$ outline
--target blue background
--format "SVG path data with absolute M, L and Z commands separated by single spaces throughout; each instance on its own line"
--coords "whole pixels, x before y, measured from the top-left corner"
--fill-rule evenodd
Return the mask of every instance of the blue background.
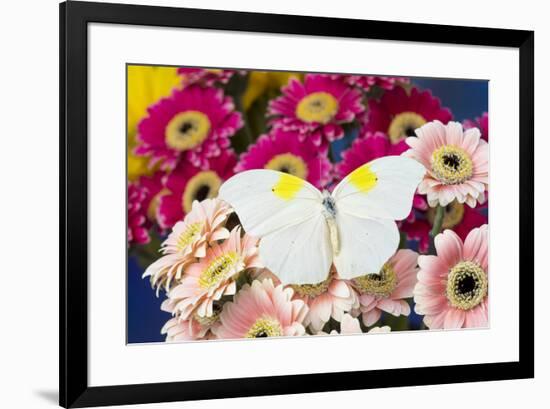
M 127 337 L 128 343 L 159 342 L 164 341 L 164 336 L 160 335 L 160 330 L 166 321 L 170 318 L 170 314 L 159 310 L 164 296 L 162 292 L 158 299 L 149 284 L 149 279 L 141 279 L 145 266 L 140 264 L 136 255 L 131 252 L 128 259 L 127 321 L 128 327 Z M 454 120 L 461 122 L 466 119 L 474 119 L 488 110 L 488 81 L 461 80 L 419 79 L 412 78 L 412 84 L 421 89 L 430 89 L 434 95 L 440 98 L 443 106 L 451 109 Z M 340 150 L 350 143 L 348 137 L 335 145 L 335 150 Z M 408 318 L 411 324 L 419 325 L 421 318 L 413 314 Z

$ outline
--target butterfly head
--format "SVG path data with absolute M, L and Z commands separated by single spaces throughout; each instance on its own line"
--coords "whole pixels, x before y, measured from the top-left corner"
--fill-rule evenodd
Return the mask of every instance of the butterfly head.
M 327 190 L 323 190 L 323 199 L 322 204 L 325 211 L 330 217 L 334 218 L 336 215 L 336 205 L 334 200 L 331 194 Z

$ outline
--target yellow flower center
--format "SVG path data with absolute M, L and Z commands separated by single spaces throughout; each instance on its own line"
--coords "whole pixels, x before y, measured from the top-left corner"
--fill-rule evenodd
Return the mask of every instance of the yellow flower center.
M 445 207 L 445 212 L 442 224 L 442 229 L 450 229 L 458 225 L 462 221 L 464 214 L 464 205 L 456 201 L 454 201 Z M 430 207 L 427 211 L 426 217 L 431 225 L 433 226 L 435 216 L 436 208 L 432 208 Z
M 296 176 L 302 179 L 307 179 L 308 170 L 307 165 L 301 157 L 294 155 L 290 153 L 285 153 L 274 156 L 265 166 L 266 169 L 276 170 Z
M 391 295 L 398 283 L 396 274 L 392 266 L 387 262 L 381 269 L 379 274 L 368 274 L 353 279 L 353 283 L 362 293 L 372 295 L 377 297 L 386 298 Z
M 464 310 L 468 310 L 473 308 L 482 302 L 488 291 L 488 280 L 486 272 L 476 263 L 469 261 L 462 261 L 455 265 L 450 271 L 447 279 L 446 292 L 447 298 L 452 306 Z
M 268 337 L 279 336 L 283 335 L 283 332 L 280 323 L 275 319 L 268 317 L 262 317 L 255 321 L 255 323 L 253 324 L 245 335 L 246 338 L 255 338 Z
M 207 137 L 209 133 L 211 125 L 208 116 L 201 112 L 191 110 L 179 113 L 172 118 L 167 125 L 165 131 L 165 138 L 167 146 L 179 151 L 183 151 L 191 149 L 201 144 Z
M 204 226 L 204 222 L 199 221 L 188 225 L 186 229 L 179 235 L 176 246 L 179 252 L 183 250 L 197 239 Z
M 155 219 L 156 221 L 156 215 L 158 207 L 159 206 L 161 197 L 166 194 L 169 193 L 168 189 L 164 188 L 156 194 L 151 200 L 148 207 L 147 214 L 149 219 L 154 221 Z
M 332 275 L 330 275 L 329 278 L 319 283 L 315 284 L 291 285 L 291 287 L 297 294 L 301 296 L 316 297 L 326 292 L 332 280 Z
M 315 92 L 308 95 L 301 99 L 296 108 L 296 116 L 304 122 L 315 122 L 323 124 L 326 124 L 331 121 L 334 116 L 338 111 L 338 102 L 330 93 L 322 92 Z
M 213 171 L 203 171 L 192 177 L 188 182 L 182 197 L 182 207 L 185 213 L 189 213 L 192 208 L 192 204 L 194 200 L 201 201 L 208 198 L 213 198 L 217 196 L 222 181 L 218 175 Z
M 207 289 L 217 286 L 222 281 L 227 278 L 229 274 L 238 266 L 240 259 L 236 252 L 229 252 L 214 259 L 200 275 L 198 281 L 200 288 Z
M 419 128 L 427 122 L 424 117 L 417 113 L 413 112 L 403 112 L 396 115 L 391 122 L 388 129 L 388 135 L 392 143 L 397 143 L 401 140 L 409 136 L 415 136 L 415 130 Z
M 446 185 L 460 184 L 469 179 L 473 173 L 473 163 L 466 151 L 459 147 L 451 145 L 445 145 L 434 151 L 432 155 L 432 171 L 437 178 Z

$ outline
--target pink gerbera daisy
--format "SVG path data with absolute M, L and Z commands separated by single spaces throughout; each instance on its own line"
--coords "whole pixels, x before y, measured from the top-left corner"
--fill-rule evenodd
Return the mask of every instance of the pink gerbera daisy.
M 173 279 L 180 279 L 186 267 L 198 258 L 205 257 L 208 245 L 229 237 L 229 231 L 224 227 L 228 217 L 233 211 L 226 203 L 218 199 L 206 199 L 201 202 L 193 201 L 192 209 L 183 220 L 176 223 L 168 237 L 162 244 L 161 251 L 164 255 L 153 263 L 145 270 L 143 277 L 150 277 L 152 286 L 157 288 L 157 292 L 162 285 L 168 292 Z
M 457 122 L 449 122 L 446 126 L 437 120 L 426 124 L 416 130 L 417 137 L 407 137 L 406 142 L 412 148 L 406 154 L 424 165 L 427 171 L 418 188 L 419 194 L 427 194 L 427 199 L 430 206 L 434 207 L 438 205 L 445 206 L 455 200 L 461 203 L 466 203 L 471 207 L 475 207 L 477 202 L 481 203 L 485 202 L 485 192 L 488 187 L 489 150 L 487 142 L 481 139 L 479 129 L 473 128 L 463 131 L 462 125 Z
M 358 334 L 363 332 L 360 323 L 358 319 L 353 317 L 350 314 L 346 313 L 342 315 L 340 326 L 340 330 L 332 329 L 329 334 L 324 331 L 320 331 L 315 335 L 331 335 L 346 334 L 344 335 Z
M 365 326 L 371 326 L 379 320 L 382 312 L 386 312 L 392 315 L 397 316 L 403 315 L 407 317 L 410 313 L 410 306 L 405 299 L 413 297 L 413 289 L 416 283 L 417 265 L 418 254 L 411 250 L 405 249 L 399 250 L 385 264 L 378 274 L 369 274 L 355 278 L 351 281 L 352 285 L 359 294 L 360 310 L 362 314 L 362 319 Z
M 305 335 L 305 330 L 302 323 L 307 312 L 307 307 L 302 300 L 292 300 L 293 292 L 292 288 L 285 288 L 281 285 L 275 286 L 271 280 L 267 279 L 262 281 L 254 280 L 251 285 L 246 284 L 236 295 L 233 302 L 226 303 L 220 315 L 220 325 L 213 330 L 219 339 L 238 338 L 256 338 L 280 336 L 290 336 Z
M 128 245 L 133 244 L 143 244 L 148 243 L 150 239 L 148 231 L 147 220 L 147 207 L 144 205 L 147 197 L 147 189 L 131 182 L 128 186 L 128 206 L 127 237 Z
M 350 335 L 363 333 L 359 320 L 350 315 L 346 313 L 342 317 L 340 324 L 340 331 L 334 330 L 336 329 L 331 330 L 330 335 Z M 381 327 L 374 327 L 367 331 L 364 332 L 368 333 L 386 333 L 391 331 L 391 327 L 387 326 Z M 319 335 L 328 335 L 324 332 L 320 332 Z
M 359 302 L 356 293 L 348 281 L 340 279 L 335 270 L 332 270 L 329 276 L 325 281 L 315 284 L 293 285 L 289 286 L 294 290 L 295 296 L 293 298 L 302 300 L 309 307 L 309 311 L 304 321 L 304 325 L 310 327 L 313 333 L 319 332 L 328 321 L 332 318 L 339 322 L 341 321 L 343 314 L 359 307 Z
M 188 320 L 180 320 L 176 317 L 169 319 L 161 329 L 161 334 L 166 335 L 166 342 L 170 343 L 173 342 L 178 342 L 196 340 L 203 340 L 214 339 L 216 338 L 211 331 L 212 325 L 211 321 L 215 323 L 219 317 L 217 316 L 212 320 L 208 317 L 203 325 L 199 320 L 192 318 Z
M 273 116 L 271 123 L 275 128 L 298 131 L 301 140 L 308 138 L 317 146 L 325 145 L 326 143 L 343 137 L 344 131 L 341 124 L 353 121 L 356 116 L 365 110 L 361 102 L 361 93 L 348 85 L 340 78 L 317 74 L 307 74 L 303 83 L 296 79 L 291 79 L 287 86 L 283 87 L 283 95 L 271 101 L 268 110 L 269 115 Z
M 442 224 L 442 229 L 452 229 L 463 240 L 465 240 L 469 232 L 473 229 L 487 223 L 488 219 L 487 214 L 488 200 L 483 205 L 479 205 L 475 208 L 471 208 L 455 201 L 445 207 L 445 212 Z M 418 240 L 419 251 L 424 252 L 428 251 L 430 238 L 429 234 L 432 228 L 435 215 L 435 208 L 428 208 L 426 212 L 421 212 L 422 217 L 417 218 L 410 222 L 403 223 L 400 230 L 407 235 L 407 239 Z
M 234 174 L 233 170 L 236 164 L 236 157 L 232 150 L 226 150 L 217 157 L 210 161 L 209 168 L 203 169 L 193 166 L 183 161 L 167 176 L 165 186 L 168 192 L 160 197 L 157 213 L 157 220 L 162 228 L 170 228 L 178 221 L 183 219 L 184 215 L 191 211 L 192 205 L 195 200 L 201 201 L 207 198 L 212 198 L 218 196 L 218 191 L 222 183 Z
M 464 129 L 477 128 L 481 131 L 481 138 L 488 142 L 489 136 L 489 117 L 487 112 L 484 112 L 481 116 L 476 118 L 475 121 L 469 120 L 465 120 L 463 123 Z
M 182 320 L 176 313 L 174 299 L 166 299 L 161 306 L 161 310 L 171 313 L 175 315 L 167 321 L 161 330 L 161 334 L 166 334 L 166 342 L 175 342 L 195 340 L 204 340 L 216 338 L 212 331 L 213 326 L 219 325 L 219 314 L 221 311 L 221 307 L 218 303 L 214 305 L 214 314 L 210 317 L 198 317 L 193 316 L 186 320 Z
M 373 133 L 362 130 L 358 137 L 346 151 L 342 152 L 342 160 L 336 167 L 337 176 L 341 179 L 359 167 L 377 158 L 386 156 L 399 155 L 407 150 L 408 146 L 404 140 L 392 145 L 386 135 L 380 132 Z M 423 196 L 416 194 L 413 200 L 413 209 L 426 210 L 428 206 Z M 412 210 L 407 220 L 411 221 L 414 220 L 414 210 Z
M 173 169 L 181 158 L 197 167 L 206 168 L 212 159 L 218 157 L 225 148 L 229 147 L 230 143 L 229 139 L 243 124 L 240 113 L 235 111 L 232 99 L 224 95 L 222 90 L 213 87 L 205 88 L 198 86 L 190 86 L 180 90 L 175 90 L 170 97 L 162 99 L 148 109 L 148 116 L 139 123 L 137 138 L 139 142 L 135 152 L 139 155 L 150 155 L 151 159 L 150 166 L 160 161 L 163 169 Z
M 328 183 L 331 164 L 324 152 L 319 152 L 319 148 L 314 145 L 312 141 L 308 139 L 300 141 L 297 131 L 285 131 L 281 129 L 274 129 L 271 134 L 261 136 L 254 145 L 250 146 L 247 152 L 242 155 L 239 163 L 236 168 L 237 172 L 252 169 L 259 169 L 263 168 L 275 170 L 291 174 L 300 178 L 307 180 L 318 188 L 322 188 Z
M 452 119 L 452 115 L 449 109 L 441 107 L 440 100 L 432 95 L 429 91 L 420 91 L 416 88 L 412 89 L 409 94 L 401 87 L 397 87 L 392 90 L 384 93 L 380 100 L 373 99 L 369 100 L 369 109 L 367 113 L 365 126 L 366 131 L 375 132 L 379 131 L 388 135 L 392 143 L 396 143 L 404 139 L 409 136 L 414 136 L 414 131 L 429 121 L 438 120 L 445 124 Z
M 241 238 L 241 229 L 237 226 L 231 232 L 229 237 L 222 244 L 214 243 L 207 249 L 205 257 L 187 267 L 179 285 L 170 290 L 168 297 L 176 302 L 175 308 L 184 320 L 194 316 L 200 318 L 211 317 L 215 314 L 214 303 L 220 301 L 223 296 L 235 294 L 237 289 L 236 280 L 241 272 L 249 268 L 261 267 L 258 255 L 257 239 L 246 234 Z
M 484 327 L 488 326 L 488 225 L 484 225 L 471 231 L 464 242 L 451 230 L 446 230 L 435 237 L 436 256 L 428 255 L 419 256 L 418 261 L 420 268 L 418 275 L 418 282 L 414 289 L 415 311 L 419 314 L 424 315 L 424 322 L 429 329 L 445 328 Z
M 227 84 L 236 71 L 235 70 L 217 69 L 189 68 L 182 67 L 177 70 L 178 74 L 183 75 L 183 82 L 185 85 L 198 84 L 204 85 L 209 87 L 219 83 L 220 84 Z

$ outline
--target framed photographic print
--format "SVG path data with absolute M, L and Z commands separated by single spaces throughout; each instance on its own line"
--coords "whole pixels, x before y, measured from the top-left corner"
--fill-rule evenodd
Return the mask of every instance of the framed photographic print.
M 526 31 L 69 1 L 60 5 L 61 238 L 60 249 L 60 403 L 64 408 L 522 378 L 534 376 L 533 327 L 534 125 L 534 32 Z

